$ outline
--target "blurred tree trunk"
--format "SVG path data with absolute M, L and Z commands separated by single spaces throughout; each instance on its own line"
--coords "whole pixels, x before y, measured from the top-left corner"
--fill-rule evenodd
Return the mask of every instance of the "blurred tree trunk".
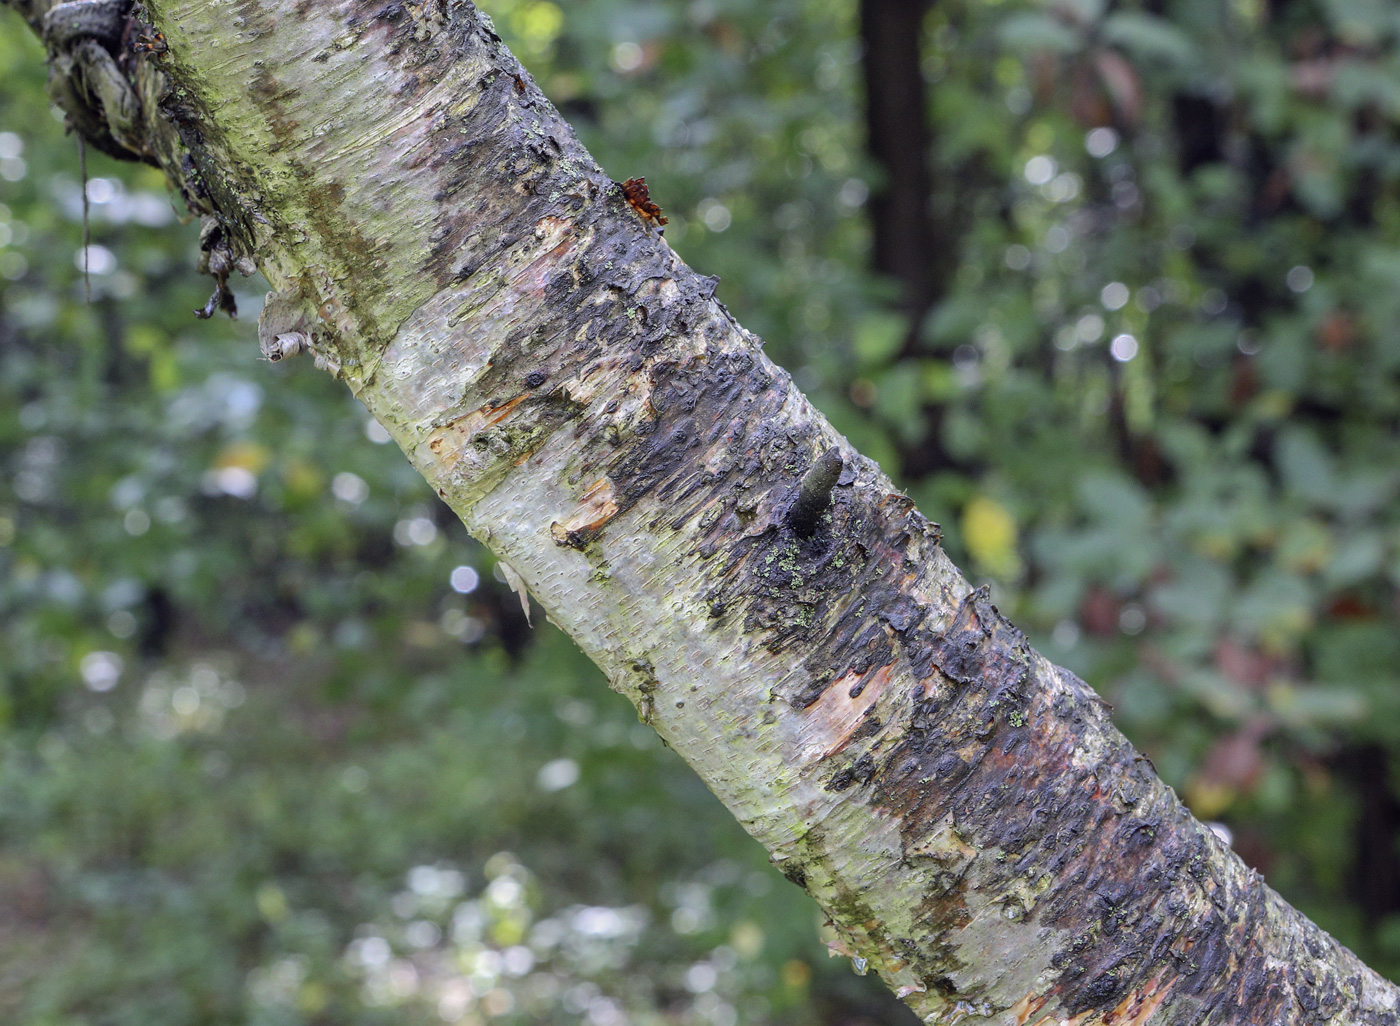
M 1187 812 L 1109 722 L 1104 706 L 1081 680 L 1042 659 L 944 557 L 936 531 L 874 465 L 854 452 L 713 297 L 715 282 L 690 270 L 661 238 L 650 201 L 605 176 L 471 4 L 338 1 L 308 7 L 286 0 L 233 8 L 188 0 L 147 0 L 153 28 L 133 24 L 124 4 L 66 4 L 45 25 L 71 119 L 113 146 L 163 167 L 203 219 L 204 263 L 219 282 L 254 258 L 275 287 L 259 323 L 264 352 L 278 358 L 308 350 L 345 380 L 449 505 L 583 649 L 832 919 L 832 947 L 880 975 L 928 1023 L 1396 1023 L 1397 992 L 1284 902 Z M 41 5 L 9 0 L 39 26 Z
M 919 327 L 931 306 L 941 298 L 954 267 L 956 245 L 950 226 L 937 224 L 929 206 L 932 193 L 931 154 L 933 144 L 922 66 L 922 44 L 925 20 L 934 0 L 861 0 L 860 21 L 865 91 L 867 150 L 882 175 L 872 194 L 870 211 L 873 241 L 873 268 L 900 284 L 900 307 L 911 316 L 909 352 L 913 350 Z

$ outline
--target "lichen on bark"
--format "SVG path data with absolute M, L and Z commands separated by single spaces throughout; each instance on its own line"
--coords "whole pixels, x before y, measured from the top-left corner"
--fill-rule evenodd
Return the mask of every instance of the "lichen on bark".
M 1104 705 L 1082 681 L 1046 662 L 945 557 L 934 526 L 816 412 L 715 297 L 716 281 L 692 271 L 595 162 L 470 3 L 149 0 L 145 12 L 169 50 L 120 55 L 127 74 L 143 84 L 152 155 L 209 214 L 233 255 L 253 254 L 277 291 L 277 324 L 294 325 L 338 371 L 472 532 L 509 564 L 545 608 L 831 918 L 837 948 L 878 972 L 928 1023 L 1396 1023 L 1396 991 L 1286 904 L 1188 813 L 1110 723 Z

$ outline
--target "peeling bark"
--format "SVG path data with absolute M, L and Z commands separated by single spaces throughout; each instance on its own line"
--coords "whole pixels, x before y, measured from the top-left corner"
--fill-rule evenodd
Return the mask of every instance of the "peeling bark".
M 473 533 L 512 567 L 554 621 L 567 631 L 832 920 L 839 948 L 878 973 L 927 1023 L 1104 1024 L 1397 1024 L 1397 990 L 1285 903 L 1186 810 L 1117 731 L 1088 685 L 1042 658 L 942 554 L 937 530 L 819 415 L 714 297 L 716 283 L 685 266 L 647 215 L 594 162 L 479 13 L 467 3 L 147 0 L 144 13 L 168 50 L 123 48 L 113 56 L 142 102 L 143 147 L 208 220 L 207 264 L 216 277 L 251 254 L 277 289 L 264 314 L 262 338 L 285 356 L 307 348 L 345 380 Z M 38 26 L 44 3 L 15 3 Z

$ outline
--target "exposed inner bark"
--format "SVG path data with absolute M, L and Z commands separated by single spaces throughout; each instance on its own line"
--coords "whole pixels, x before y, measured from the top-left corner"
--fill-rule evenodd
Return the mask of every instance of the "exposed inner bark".
M 1108 721 L 1104 705 L 1080 679 L 1047 663 L 946 560 L 933 525 L 809 405 L 714 296 L 716 281 L 690 270 L 594 162 L 471 4 L 344 1 L 321 4 L 150 0 L 146 12 L 170 50 L 121 56 L 143 99 L 149 130 L 179 136 L 148 147 L 208 210 L 232 260 L 251 252 L 278 290 L 264 313 L 264 338 L 295 331 L 350 385 L 469 528 L 514 568 L 543 606 L 831 917 L 843 943 L 930 1023 L 1396 1023 L 1397 992 L 1274 894 L 1182 806 Z

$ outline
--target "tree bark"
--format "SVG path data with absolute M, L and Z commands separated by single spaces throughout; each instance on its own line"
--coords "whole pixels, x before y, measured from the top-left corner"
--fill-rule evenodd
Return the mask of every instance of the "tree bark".
M 946 559 L 933 526 L 830 426 L 714 297 L 716 281 L 691 271 L 586 152 L 481 15 L 467 2 L 146 0 L 150 29 L 126 23 L 119 40 L 100 39 L 141 102 L 138 133 L 109 131 L 131 154 L 163 165 L 205 221 L 205 260 L 217 278 L 253 257 L 275 287 L 259 324 L 264 351 L 278 357 L 308 349 L 343 378 L 475 535 L 513 568 L 537 600 L 831 918 L 839 949 L 878 974 L 928 1023 L 1103 1024 L 1396 1024 L 1397 991 L 1282 900 L 1183 807 L 1110 723 L 1103 703 L 1075 676 L 1048 663 Z M 60 74 L 103 61 L 48 32 Z M 114 94 L 111 83 L 58 94 L 90 105 Z M 9 0 L 39 26 L 45 5 Z M 75 120 L 111 122 L 112 112 L 91 107 Z

